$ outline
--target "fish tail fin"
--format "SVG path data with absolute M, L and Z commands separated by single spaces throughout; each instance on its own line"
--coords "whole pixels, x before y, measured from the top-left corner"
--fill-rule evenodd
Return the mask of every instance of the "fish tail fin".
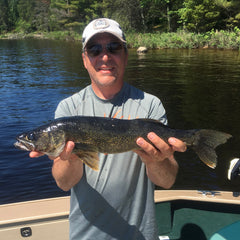
M 215 151 L 215 148 L 219 145 L 224 144 L 228 139 L 232 137 L 231 135 L 226 133 L 213 130 L 202 129 L 200 130 L 195 132 L 195 138 L 192 147 L 201 160 L 203 162 L 208 166 L 211 168 L 215 168 L 217 164 L 217 155 Z

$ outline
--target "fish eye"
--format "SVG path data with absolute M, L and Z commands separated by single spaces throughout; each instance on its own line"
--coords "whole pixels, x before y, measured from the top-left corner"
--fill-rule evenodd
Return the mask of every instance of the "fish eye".
M 35 140 L 35 136 L 34 133 L 29 133 L 26 137 L 27 140 L 34 141 Z

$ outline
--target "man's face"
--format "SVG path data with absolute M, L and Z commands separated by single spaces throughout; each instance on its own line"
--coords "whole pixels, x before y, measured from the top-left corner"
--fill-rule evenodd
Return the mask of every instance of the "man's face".
M 86 45 L 84 53 L 82 54 L 83 58 L 84 65 L 88 72 L 90 76 L 93 85 L 98 88 L 113 86 L 122 86 L 123 82 L 123 78 L 124 72 L 127 62 L 128 56 L 127 52 L 123 49 L 123 43 L 117 38 L 113 35 L 108 33 L 100 33 L 92 37 Z

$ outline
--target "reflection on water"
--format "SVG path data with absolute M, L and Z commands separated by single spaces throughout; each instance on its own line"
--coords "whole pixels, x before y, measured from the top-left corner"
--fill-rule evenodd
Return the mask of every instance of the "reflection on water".
M 160 97 L 164 104 L 168 114 L 169 121 L 169 125 L 173 127 L 186 129 L 193 128 L 208 128 L 221 130 L 232 134 L 235 137 L 225 145 L 218 148 L 219 162 L 217 169 L 213 170 L 207 168 L 199 161 L 195 154 L 189 151 L 187 155 L 176 154 L 180 165 L 180 171 L 175 188 L 200 189 L 216 189 L 233 190 L 238 191 L 239 187 L 239 179 L 235 183 L 227 181 L 227 171 L 230 159 L 234 156 L 239 156 L 239 149 L 238 145 L 240 132 L 238 125 L 240 118 L 240 97 L 239 93 L 240 83 L 240 61 L 239 52 L 233 51 L 197 50 L 161 50 L 150 53 L 143 59 L 138 59 L 138 63 L 133 73 L 136 77 L 132 83 Z
M 239 156 L 238 144 L 240 132 L 238 126 L 240 115 L 240 97 L 239 93 L 240 85 L 240 62 L 239 51 L 191 50 L 165 50 L 151 51 L 145 55 L 138 56 L 134 50 L 129 50 L 129 63 L 126 71 L 125 80 L 133 85 L 157 96 L 161 99 L 167 111 L 170 126 L 176 128 L 208 128 L 221 130 L 233 134 L 234 138 L 224 145 L 218 148 L 219 162 L 218 166 L 214 171 L 202 164 L 193 152 L 189 151 L 185 154 L 175 154 L 181 168 L 174 188 L 181 189 L 191 189 L 230 190 L 239 191 L 239 182 L 228 182 L 227 177 L 227 170 L 230 158 Z M 89 84 L 88 74 L 83 67 L 81 57 L 81 45 L 77 43 L 71 43 L 58 41 L 36 40 L 0 40 L 0 103 L 0 110 L 1 114 L 0 123 L 0 203 L 19 201 L 58 196 L 65 194 L 56 187 L 51 175 L 51 161 L 45 157 L 37 159 L 30 159 L 27 153 L 14 149 L 13 144 L 16 134 L 25 130 L 47 122 L 53 118 L 55 108 L 59 101 Z

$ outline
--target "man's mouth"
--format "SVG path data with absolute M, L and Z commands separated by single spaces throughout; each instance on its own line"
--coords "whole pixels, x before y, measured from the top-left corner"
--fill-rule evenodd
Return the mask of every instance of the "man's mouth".
M 114 68 L 112 67 L 101 67 L 98 69 L 105 70 L 110 70 Z
M 112 67 L 100 67 L 99 70 L 100 71 L 104 73 L 111 73 L 112 72 L 114 68 Z

